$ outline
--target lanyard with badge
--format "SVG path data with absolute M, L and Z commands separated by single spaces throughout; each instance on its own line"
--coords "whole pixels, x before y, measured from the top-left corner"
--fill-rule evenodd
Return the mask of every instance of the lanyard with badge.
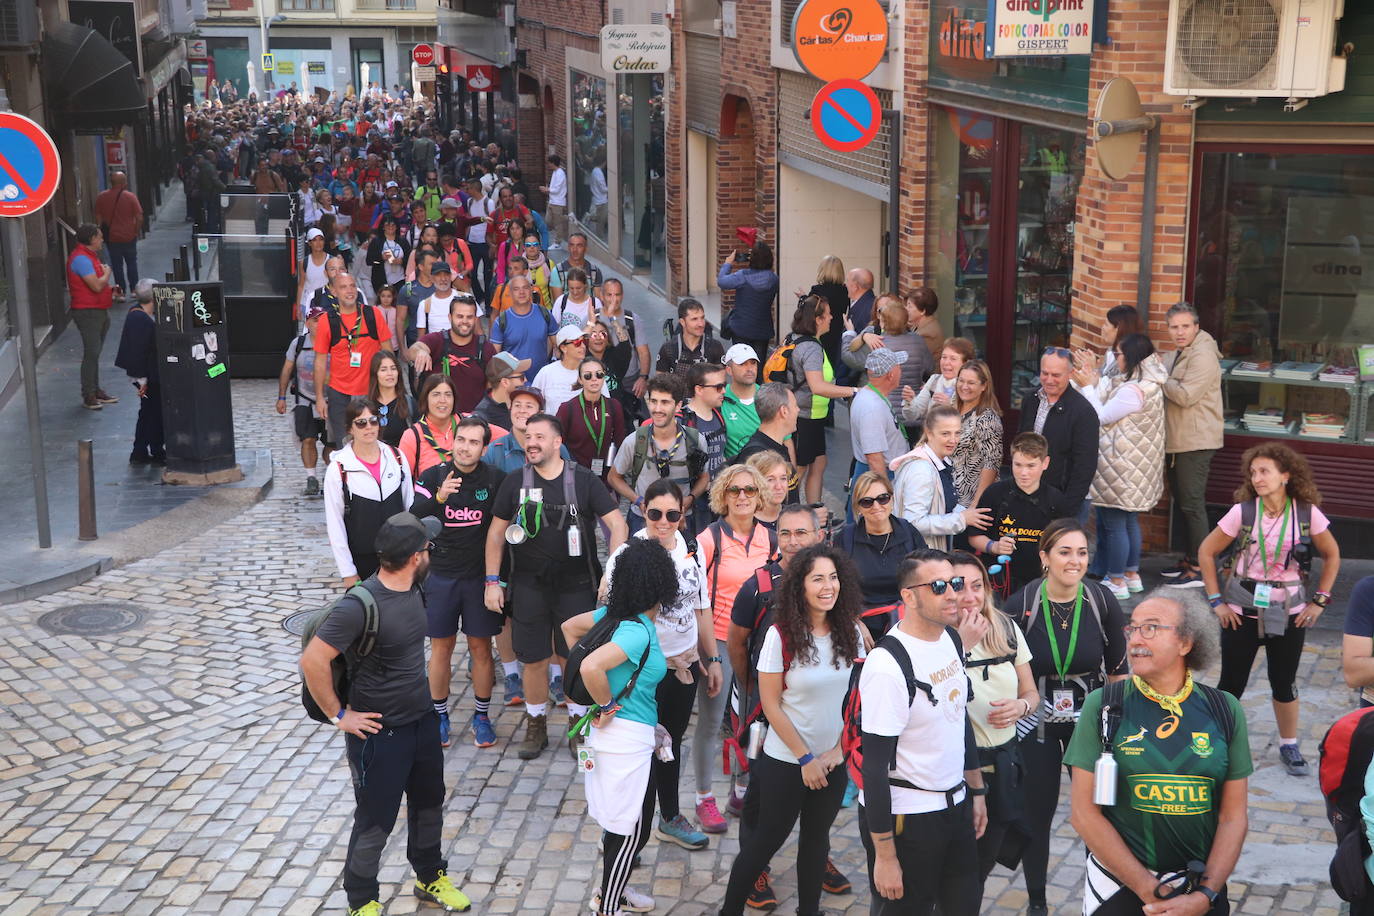
M 1040 601 L 1055 671 L 1059 683 L 1067 684 L 1069 676 L 1069 669 L 1075 654 L 1079 633 L 1084 591 L 1083 585 L 1079 585 L 1075 599 L 1071 625 L 1067 620 L 1061 628 L 1071 628 L 1070 637 L 1066 655 L 1062 655 L 1054 631 L 1054 623 L 1051 613 L 1046 583 L 1042 582 L 1040 592 Z M 1055 719 L 1072 718 L 1075 711 L 1074 691 L 1067 686 L 1052 688 L 1051 710 Z
M 599 431 L 593 432 L 592 425 L 587 416 L 587 404 L 584 394 L 579 392 L 578 397 L 582 418 L 588 433 L 594 444 L 594 457 L 591 462 L 591 469 L 594 475 L 600 477 L 604 472 L 605 462 L 602 456 L 602 449 L 605 437 L 606 427 L 606 407 L 603 400 L 600 406 L 599 417 Z
M 365 323 L 363 313 L 360 307 L 358 310 L 354 326 L 349 330 L 344 338 L 350 351 L 349 364 L 351 368 L 360 368 L 362 364 L 362 352 L 354 348 L 354 343 L 359 337 L 359 330 L 365 330 Z M 342 329 L 342 314 L 340 314 L 340 326 Z
M 1261 575 L 1266 576 L 1270 574 L 1270 564 L 1267 549 L 1262 511 L 1263 505 L 1257 501 L 1257 512 L 1260 522 L 1255 526 L 1258 530 L 1258 541 L 1260 556 Z M 1288 529 L 1291 513 L 1292 502 L 1290 498 L 1286 500 L 1282 519 L 1274 546 L 1274 560 L 1278 567 L 1278 571 L 1282 572 L 1282 565 L 1278 563 L 1283 542 Z M 1254 588 L 1255 608 L 1267 609 L 1271 603 L 1272 584 L 1266 582 L 1256 582 Z

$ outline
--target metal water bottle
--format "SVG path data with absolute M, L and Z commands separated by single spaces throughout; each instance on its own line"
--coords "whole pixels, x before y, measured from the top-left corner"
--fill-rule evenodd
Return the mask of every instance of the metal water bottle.
M 1097 761 L 1094 770 L 1095 781 L 1094 802 L 1100 806 L 1115 806 L 1116 800 L 1118 765 L 1111 752 L 1103 752 Z
M 765 722 L 757 720 L 750 725 L 747 752 L 748 759 L 757 759 L 762 751 L 768 728 Z
M 1110 708 L 1104 704 L 1102 711 L 1101 735 L 1102 741 L 1102 752 L 1095 765 L 1094 772 L 1095 781 L 1094 794 L 1094 802 L 1100 806 L 1114 806 L 1116 802 L 1116 795 L 1118 771 L 1118 765 L 1114 758 L 1111 742 L 1110 717 Z

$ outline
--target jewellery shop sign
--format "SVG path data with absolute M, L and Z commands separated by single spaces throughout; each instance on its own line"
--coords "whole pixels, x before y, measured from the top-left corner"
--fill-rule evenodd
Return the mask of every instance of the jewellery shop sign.
M 988 57 L 999 58 L 1090 55 L 1092 50 L 1094 0 L 988 0 L 989 20 L 986 32 Z
M 602 68 L 607 72 L 619 74 L 635 74 L 666 73 L 671 67 L 671 35 L 668 26 L 640 25 L 606 25 L 600 31 L 600 41 Z

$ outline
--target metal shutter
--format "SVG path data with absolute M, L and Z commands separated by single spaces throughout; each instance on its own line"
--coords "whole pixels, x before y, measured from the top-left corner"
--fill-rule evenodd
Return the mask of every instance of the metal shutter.
M 779 146 L 784 158 L 790 155 L 814 162 L 829 169 L 849 175 L 885 189 L 888 181 L 888 159 L 891 136 L 890 124 L 885 120 L 874 140 L 866 148 L 850 153 L 839 153 L 826 148 L 816 137 L 810 123 L 810 109 L 816 94 L 824 84 L 811 76 L 779 69 Z M 876 93 L 883 108 L 892 108 L 892 91 L 878 89 Z M 868 193 L 877 189 L 870 187 L 862 190 Z M 883 190 L 881 196 L 886 200 L 887 192 Z
M 686 119 L 688 127 L 718 138 L 721 104 L 720 74 L 721 70 L 721 43 L 718 37 L 686 33 L 685 38 L 686 56 L 685 61 Z

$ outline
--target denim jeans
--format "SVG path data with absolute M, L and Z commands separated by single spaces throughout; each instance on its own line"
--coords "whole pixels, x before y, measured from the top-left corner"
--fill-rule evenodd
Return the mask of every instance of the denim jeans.
M 121 243 L 107 242 L 105 246 L 114 275 L 115 282 L 126 294 L 132 294 L 134 285 L 139 281 L 137 257 L 137 242 Z
M 1115 508 L 1098 506 L 1096 510 L 1097 538 L 1097 549 L 1093 557 L 1090 571 L 1095 574 L 1113 578 L 1122 578 L 1126 572 L 1138 572 L 1140 563 L 1141 539 L 1137 513 Z

